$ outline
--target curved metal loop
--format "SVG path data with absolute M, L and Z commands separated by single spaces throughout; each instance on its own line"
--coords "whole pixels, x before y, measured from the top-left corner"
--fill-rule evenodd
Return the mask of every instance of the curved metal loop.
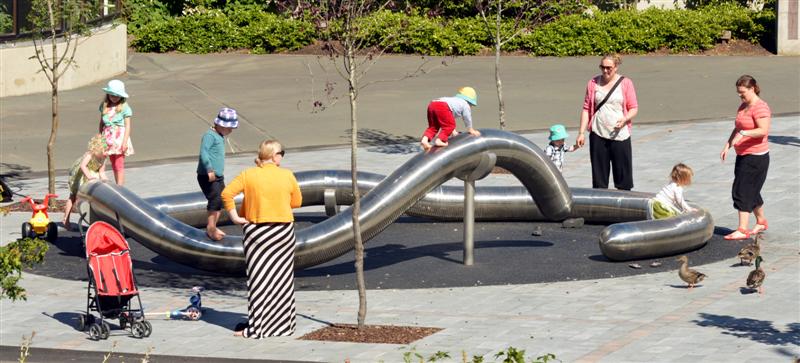
M 467 170 L 475 171 L 486 167 L 485 155 L 496 155 L 496 165 L 509 171 L 518 178 L 524 187 L 480 187 L 476 189 L 475 216 L 477 220 L 561 220 L 571 217 L 582 217 L 591 222 L 629 222 L 645 220 L 647 201 L 653 194 L 589 189 L 569 189 L 562 176 L 537 146 L 521 136 L 503 130 L 482 130 L 481 138 L 463 134 L 451 139 L 450 146 L 414 156 L 389 176 L 359 172 L 357 185 L 363 195 L 360 220 L 365 243 L 404 213 L 444 220 L 459 220 L 463 218 L 464 189 L 460 187 L 441 186 L 444 182 Z M 150 249 L 175 261 L 205 270 L 229 273 L 243 273 L 244 265 L 241 237 L 231 236 L 215 242 L 208 239 L 204 232 L 190 225 L 205 225 L 205 198 L 198 192 L 143 200 L 128 190 L 110 183 L 92 182 L 81 187 L 80 196 L 91 203 L 93 215 L 102 220 L 113 219 L 117 212 L 129 235 Z M 713 222 L 706 211 L 701 210 L 693 214 L 680 216 L 678 221 L 667 222 L 657 221 L 633 222 L 635 227 L 613 225 L 600 237 L 601 249 L 611 259 L 626 259 L 639 254 L 626 252 L 631 248 L 662 254 L 671 253 L 676 245 L 700 247 L 713 233 Z M 351 210 L 347 208 L 327 220 L 297 232 L 296 267 L 303 268 L 329 261 L 352 249 L 353 243 Z M 352 204 L 350 171 L 325 170 L 295 173 L 303 194 L 303 205 L 325 205 L 326 190 L 334 190 L 337 205 Z M 652 238 L 674 241 L 652 248 L 648 247 Z

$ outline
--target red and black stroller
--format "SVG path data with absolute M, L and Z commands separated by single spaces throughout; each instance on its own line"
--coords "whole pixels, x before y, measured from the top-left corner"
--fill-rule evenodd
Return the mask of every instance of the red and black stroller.
M 78 328 L 82 331 L 88 330 L 90 337 L 95 340 L 108 338 L 110 333 L 110 326 L 104 319 L 118 319 L 120 329 L 127 329 L 135 338 L 141 338 L 149 336 L 152 330 L 151 324 L 145 320 L 144 312 L 134 276 L 128 243 L 122 234 L 110 224 L 101 221 L 93 223 L 88 229 L 85 238 L 86 255 L 88 264 L 87 271 L 89 276 L 86 314 L 79 316 Z M 132 309 L 131 304 L 134 296 L 138 302 L 138 309 Z M 99 320 L 90 312 L 95 310 L 99 315 Z

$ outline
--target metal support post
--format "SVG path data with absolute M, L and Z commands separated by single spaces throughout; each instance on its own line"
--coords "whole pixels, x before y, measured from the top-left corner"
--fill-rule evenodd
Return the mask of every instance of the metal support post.
M 464 243 L 463 264 L 467 266 L 473 265 L 474 261 L 474 206 L 475 184 L 474 180 L 469 180 L 464 180 Z
M 460 179 L 464 181 L 464 225 L 463 264 L 467 266 L 473 265 L 474 261 L 474 229 L 475 213 L 474 209 L 475 189 L 475 181 L 482 179 L 490 174 L 495 165 L 497 156 L 493 153 L 482 153 L 479 161 L 477 165 L 463 174 L 456 176 Z

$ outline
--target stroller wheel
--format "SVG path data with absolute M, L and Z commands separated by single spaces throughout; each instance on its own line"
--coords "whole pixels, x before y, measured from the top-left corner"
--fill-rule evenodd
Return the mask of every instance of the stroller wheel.
M 143 338 L 147 332 L 147 328 L 143 322 L 137 321 L 138 322 L 133 322 L 131 325 L 131 329 L 132 335 L 136 338 Z
M 89 335 L 92 340 L 101 340 L 103 335 L 102 328 L 99 324 L 91 324 L 89 328 Z
M 102 339 L 107 339 L 110 335 L 110 326 L 104 320 L 101 324 L 102 334 Z
M 119 318 L 119 325 L 121 329 L 126 329 L 128 321 L 125 315 L 120 315 Z
M 77 329 L 80 331 L 85 331 L 87 327 L 86 315 L 81 314 L 81 315 L 78 316 L 78 324 Z
M 151 335 L 152 331 L 152 326 L 150 322 L 148 321 L 142 321 L 142 323 L 145 327 L 145 332 L 144 337 L 148 337 Z

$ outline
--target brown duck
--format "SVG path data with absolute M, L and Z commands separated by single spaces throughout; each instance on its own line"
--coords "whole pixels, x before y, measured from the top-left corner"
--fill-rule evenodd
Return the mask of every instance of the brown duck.
M 740 260 L 740 265 L 751 265 L 754 260 L 760 255 L 760 246 L 761 234 L 757 234 L 754 239 L 754 242 L 743 247 L 739 252 L 737 256 Z
M 757 289 L 760 295 L 763 293 L 763 287 L 762 285 L 766 277 L 765 271 L 761 268 L 761 264 L 763 259 L 760 255 L 755 258 L 755 269 L 749 273 L 746 281 L 748 288 L 753 289 Z
M 704 274 L 692 269 L 688 268 L 688 257 L 684 255 L 678 258 L 677 261 L 683 262 L 679 270 L 679 276 L 682 280 L 688 284 L 688 289 L 690 290 L 697 284 L 704 280 L 707 276 Z

